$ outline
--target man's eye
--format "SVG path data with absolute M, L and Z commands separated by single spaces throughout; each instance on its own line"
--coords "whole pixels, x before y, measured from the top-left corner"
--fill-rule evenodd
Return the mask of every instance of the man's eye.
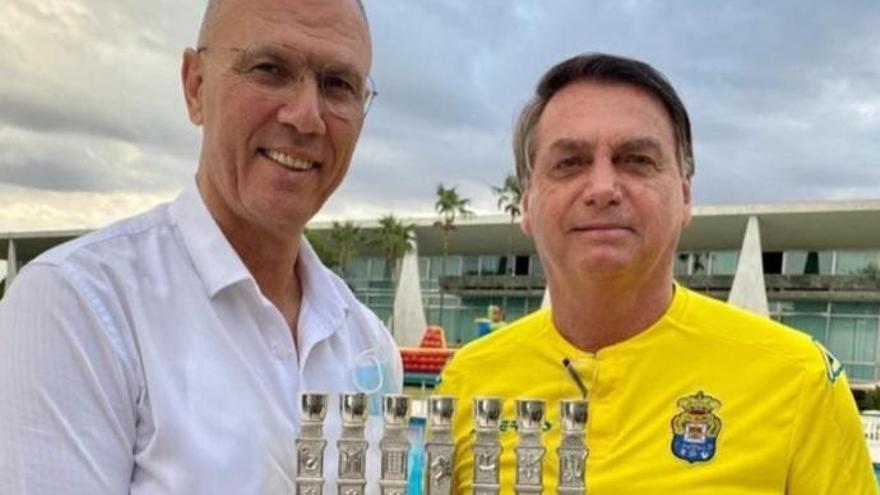
M 355 85 L 345 78 L 338 76 L 325 76 L 322 81 L 322 86 L 325 91 L 332 95 L 337 95 L 349 97 L 355 95 L 357 92 Z
M 278 64 L 271 62 L 260 62 L 262 63 L 255 64 L 247 71 L 251 73 L 256 73 L 264 75 L 281 76 L 283 75 L 284 71 L 283 67 Z
M 561 170 L 569 169 L 577 167 L 583 164 L 584 162 L 583 158 L 579 156 L 569 156 L 561 159 L 556 162 L 554 168 Z
M 269 61 L 264 61 L 245 66 L 243 73 L 251 82 L 261 85 L 272 86 L 282 85 L 286 83 L 288 78 L 288 72 L 283 65 Z
M 623 163 L 628 164 L 642 166 L 655 166 L 655 160 L 649 156 L 645 155 L 631 154 L 633 155 L 627 155 L 623 157 Z

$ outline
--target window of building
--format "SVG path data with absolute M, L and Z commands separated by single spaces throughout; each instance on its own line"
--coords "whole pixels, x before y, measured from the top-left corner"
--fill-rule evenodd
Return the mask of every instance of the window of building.
M 818 274 L 826 275 L 832 273 L 833 255 L 833 251 L 814 251 L 793 250 L 784 252 L 784 258 L 783 273 L 791 275 Z
M 689 275 L 690 259 L 690 253 L 685 252 L 681 252 L 676 255 L 674 265 L 674 274 L 677 276 L 685 276 Z
M 854 379 L 875 380 L 876 353 L 878 326 L 878 317 L 832 317 L 830 321 L 827 347 L 834 356 L 843 363 L 849 376 Z
M 783 252 L 763 252 L 762 257 L 763 268 L 765 274 L 782 274 Z
M 448 255 L 445 261 L 446 265 L 445 276 L 462 276 L 462 256 L 458 255 Z
M 705 252 L 695 252 L 691 254 L 691 258 L 690 273 L 693 275 L 704 275 L 709 273 L 709 253 Z
M 784 324 L 808 334 L 815 340 L 822 342 L 827 342 L 827 337 L 826 333 L 827 327 L 827 317 L 814 315 L 782 315 L 780 321 Z
M 498 272 L 499 265 L 499 261 L 500 257 L 496 255 L 484 255 L 480 257 L 480 275 L 493 275 Z
M 370 280 L 390 280 L 391 276 L 389 267 L 386 259 L 381 257 L 374 257 L 370 259 L 370 265 L 369 276 Z
M 868 315 L 878 317 L 880 317 L 880 303 L 860 302 L 834 302 L 831 306 L 831 313 L 838 315 Z
M 369 259 L 364 257 L 353 257 L 350 262 L 346 271 L 348 279 L 355 280 L 364 280 L 368 279 L 369 269 Z
M 529 274 L 529 256 L 515 256 L 514 275 L 523 276 Z
M 839 275 L 865 275 L 880 274 L 880 251 L 874 250 L 842 250 L 837 252 L 837 260 L 835 273 Z
M 535 254 L 536 255 L 531 255 L 530 260 L 530 271 L 531 275 L 538 276 L 543 276 L 544 272 L 542 264 L 541 264 L 539 256 Z
M 709 254 L 710 257 L 711 273 L 715 275 L 733 275 L 736 271 L 738 259 L 738 251 L 733 250 L 729 251 L 714 251 Z
M 873 381 L 877 379 L 877 348 L 880 331 L 880 304 L 861 302 L 839 302 L 829 303 L 825 301 L 775 301 L 770 305 L 774 316 L 784 323 L 811 336 L 825 346 L 844 366 L 850 378 Z
M 435 280 L 439 279 L 442 275 L 444 263 L 443 255 L 438 255 L 436 256 L 432 256 L 430 260 L 429 271 L 429 278 Z
M 479 269 L 480 257 L 477 255 L 467 255 L 462 257 L 462 266 L 463 274 L 467 276 L 472 276 L 479 275 Z
M 393 306 L 393 296 L 390 292 L 382 294 L 371 294 L 367 299 L 367 304 L 373 308 L 380 307 L 387 307 L 389 308 Z

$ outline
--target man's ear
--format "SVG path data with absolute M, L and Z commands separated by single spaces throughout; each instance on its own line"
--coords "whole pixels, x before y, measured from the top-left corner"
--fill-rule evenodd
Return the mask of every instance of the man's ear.
M 203 121 L 203 105 L 202 96 L 203 72 L 204 68 L 200 54 L 194 48 L 188 48 L 184 51 L 181 69 L 181 76 L 184 94 L 189 118 L 192 123 L 198 126 L 202 125 Z

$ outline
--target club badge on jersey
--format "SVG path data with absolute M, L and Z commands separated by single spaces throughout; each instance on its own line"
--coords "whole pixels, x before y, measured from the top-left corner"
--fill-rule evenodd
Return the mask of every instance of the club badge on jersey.
M 722 426 L 721 420 L 713 411 L 721 407 L 721 401 L 699 390 L 696 394 L 679 398 L 676 404 L 682 410 L 672 418 L 671 425 L 673 432 L 672 451 L 675 456 L 690 463 L 706 462 L 712 459 L 716 452 L 716 442 Z
M 825 364 L 828 380 L 834 384 L 841 374 L 844 373 L 844 368 L 841 362 L 835 358 L 833 354 L 829 351 L 818 341 L 814 339 L 813 342 L 822 354 L 823 360 Z

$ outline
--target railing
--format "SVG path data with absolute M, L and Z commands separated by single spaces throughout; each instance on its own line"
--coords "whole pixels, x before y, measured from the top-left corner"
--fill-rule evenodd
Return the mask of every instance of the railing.
M 880 463 L 880 411 L 870 410 L 861 412 L 861 418 L 864 430 L 864 434 L 867 441 L 873 464 Z

